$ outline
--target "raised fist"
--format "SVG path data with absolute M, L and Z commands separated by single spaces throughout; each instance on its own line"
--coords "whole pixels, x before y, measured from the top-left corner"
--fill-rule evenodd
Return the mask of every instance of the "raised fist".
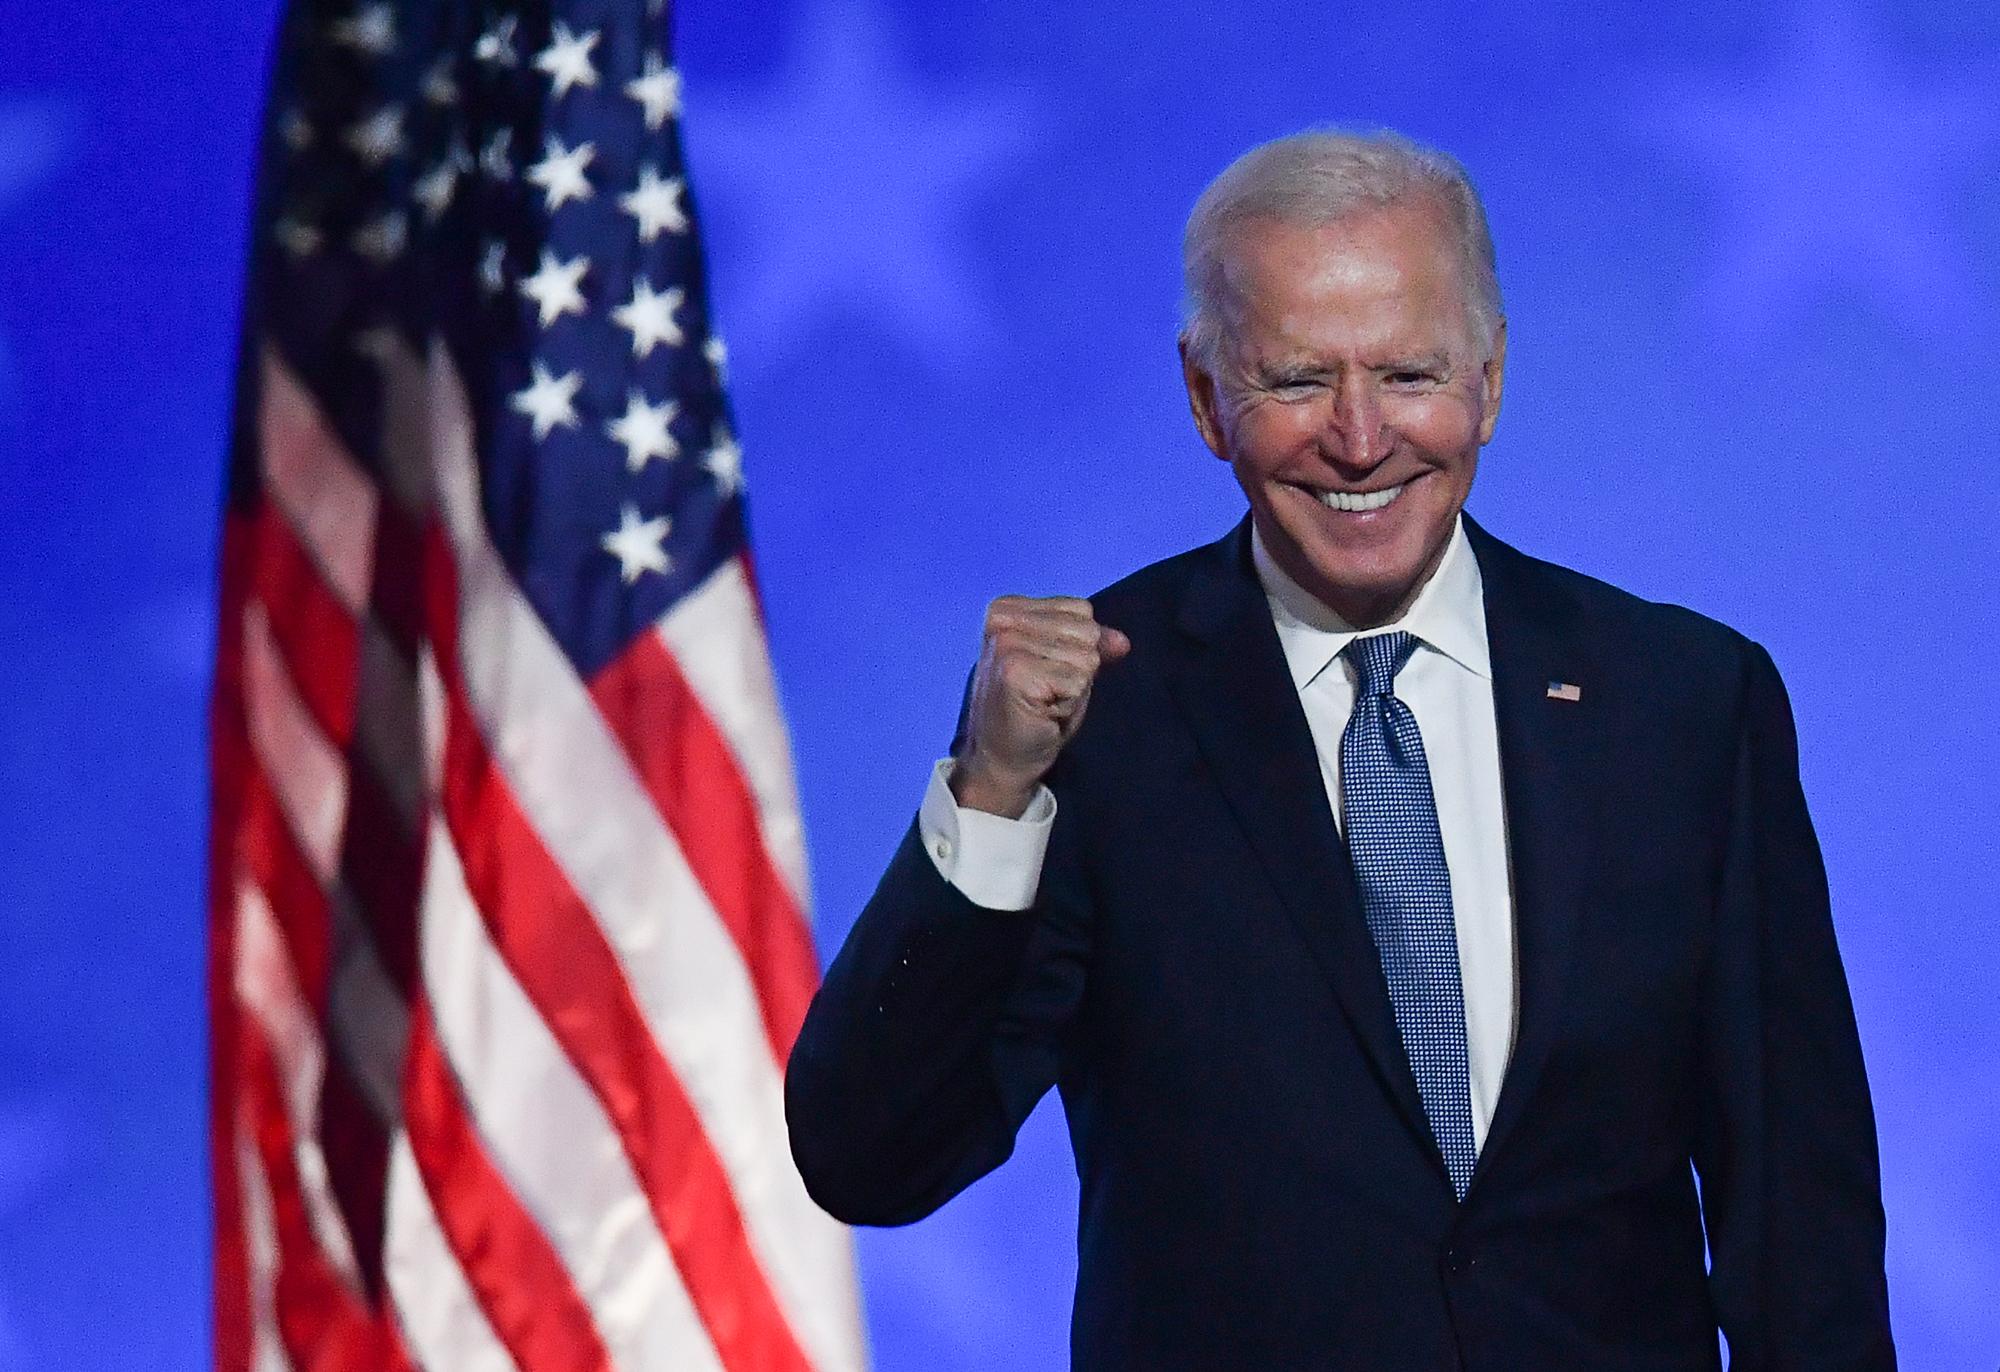
M 951 786 L 958 804 L 1015 818 L 1026 810 L 1036 787 L 1082 722 L 1096 675 L 1102 666 L 1126 656 L 1132 646 L 1124 633 L 1096 622 L 1089 601 L 1081 598 L 1002 596 L 988 605 L 981 650 L 974 676 L 965 739 L 957 755 Z

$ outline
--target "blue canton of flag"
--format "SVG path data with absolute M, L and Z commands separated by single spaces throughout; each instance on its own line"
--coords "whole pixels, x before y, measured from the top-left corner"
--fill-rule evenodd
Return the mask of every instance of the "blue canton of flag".
M 703 268 L 677 129 L 681 79 L 665 59 L 666 18 L 634 5 L 575 6 L 594 21 L 536 20 L 498 5 L 304 7 L 290 27 L 282 82 L 298 99 L 281 117 L 272 235 L 284 251 L 265 260 L 262 317 L 292 360 L 327 392 L 373 392 L 376 381 L 357 347 L 372 328 L 395 323 L 415 340 L 442 328 L 465 376 L 485 382 L 473 396 L 486 511 L 495 544 L 561 645 L 586 675 L 744 546 L 742 462 L 722 385 L 724 345 L 710 330 Z M 378 445 L 370 425 L 346 436 L 364 456 Z

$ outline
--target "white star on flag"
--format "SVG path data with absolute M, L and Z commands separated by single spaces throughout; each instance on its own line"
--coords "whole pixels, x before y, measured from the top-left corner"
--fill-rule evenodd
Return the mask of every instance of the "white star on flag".
M 487 294 L 497 294 L 505 287 L 505 245 L 497 240 L 489 240 L 484 246 L 479 267 L 481 287 Z
M 343 141 L 368 168 L 376 168 L 405 150 L 407 145 L 403 129 L 404 110 L 400 105 L 385 105 L 366 119 L 350 127 Z
M 537 272 L 520 283 L 521 292 L 537 302 L 541 327 L 547 328 L 565 313 L 583 315 L 586 311 L 586 303 L 580 289 L 580 282 L 590 266 L 587 256 L 580 255 L 565 264 L 551 251 L 544 248 Z
M 716 376 L 718 384 L 726 381 L 728 354 L 727 346 L 721 336 L 712 334 L 704 343 L 702 349 L 704 357 L 710 364 Z
M 654 168 L 647 167 L 640 170 L 636 189 L 620 198 L 619 207 L 638 221 L 638 236 L 642 242 L 651 243 L 662 230 L 677 233 L 685 231 L 688 226 L 686 215 L 679 202 L 684 189 L 684 181 L 678 177 L 662 179 Z
M 596 87 L 598 75 L 589 53 L 599 40 L 601 34 L 596 29 L 574 37 L 562 22 L 556 21 L 553 25 L 550 45 L 536 56 L 535 67 L 553 78 L 552 96 L 559 98 L 575 86 Z
M 671 521 L 666 515 L 642 520 L 635 506 L 627 502 L 621 509 L 619 529 L 603 536 L 601 546 L 619 560 L 622 580 L 630 586 L 646 571 L 664 573 L 670 569 L 671 561 L 661 544 L 671 530 Z
M 392 4 L 376 3 L 364 6 L 351 16 L 334 21 L 329 30 L 334 41 L 370 56 L 380 57 L 391 51 L 395 44 L 394 12 Z
M 680 448 L 668 429 L 678 413 L 678 405 L 670 400 L 656 406 L 648 404 L 640 391 L 635 388 L 628 392 L 628 406 L 625 414 L 607 424 L 607 432 L 612 439 L 625 447 L 628 472 L 641 472 L 650 459 L 670 460 L 678 455 Z
M 273 226 L 273 235 L 286 252 L 296 258 L 302 258 L 318 250 L 323 242 L 323 234 L 318 228 L 298 220 L 288 217 L 279 219 Z
M 719 492 L 725 497 L 735 494 L 743 488 L 742 451 L 726 424 L 716 424 L 712 444 L 702 464 L 716 481 Z
M 557 426 L 574 427 L 579 423 L 573 401 L 583 382 L 582 372 L 572 370 L 559 378 L 551 376 L 540 360 L 532 363 L 532 377 L 530 385 L 511 396 L 510 403 L 513 409 L 531 418 L 536 439 L 544 439 Z
M 613 310 L 611 317 L 616 324 L 632 333 L 634 355 L 644 359 L 658 343 L 676 346 L 684 341 L 683 331 L 672 315 L 685 303 L 685 289 L 677 286 L 656 294 L 644 277 L 634 277 L 632 297 L 628 303 Z
M 512 179 L 511 147 L 513 135 L 511 128 L 503 127 L 495 131 L 481 150 L 478 156 L 479 167 L 495 180 L 505 181 Z
M 380 265 L 385 264 L 400 254 L 406 245 L 408 236 L 408 216 L 402 211 L 390 211 L 371 221 L 355 231 L 350 241 L 356 252 Z
M 396 355 L 401 345 L 401 336 L 395 326 L 386 324 L 362 330 L 355 335 L 353 344 L 355 352 L 380 365 L 387 366 Z
M 424 209 L 426 221 L 434 224 L 445 213 L 454 192 L 459 170 L 453 159 L 448 158 L 422 176 L 412 186 L 412 196 Z
M 546 139 L 544 159 L 528 168 L 527 177 L 533 183 L 543 188 L 545 196 L 545 208 L 552 212 L 570 200 L 587 200 L 594 192 L 583 170 L 595 156 L 594 143 L 585 142 L 572 149 L 566 148 L 558 138 L 551 136 Z
M 437 60 L 426 75 L 422 85 L 423 97 L 431 104 L 442 107 L 447 107 L 457 102 L 459 91 L 452 74 L 453 59 L 451 54 L 446 54 Z
M 474 44 L 474 56 L 478 61 L 493 66 L 512 67 L 518 65 L 518 57 L 513 45 L 517 22 L 516 17 L 509 15 L 498 18 L 493 26 L 482 33 Z
M 641 76 L 627 83 L 624 88 L 625 93 L 643 106 L 645 126 L 650 130 L 658 130 L 668 118 L 679 112 L 681 82 L 678 72 L 664 63 L 658 54 L 649 52 L 645 57 Z
M 312 145 L 314 135 L 312 126 L 301 112 L 294 110 L 285 116 L 280 126 L 280 137 L 292 152 L 302 152 Z

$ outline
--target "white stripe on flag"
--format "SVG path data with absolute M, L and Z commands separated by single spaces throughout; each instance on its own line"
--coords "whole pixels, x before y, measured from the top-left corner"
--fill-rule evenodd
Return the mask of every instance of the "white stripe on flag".
M 406 1136 L 398 1134 L 391 1146 L 386 1194 L 385 1275 L 406 1347 L 416 1364 L 430 1372 L 519 1372 L 513 1360 L 494 1333 L 442 1233 Z
M 332 970 L 330 1018 L 339 1055 L 381 1119 L 392 1122 L 399 1117 L 400 1068 L 408 1014 L 339 875 L 340 851 L 348 801 L 348 778 L 343 758 L 321 731 L 299 695 L 271 633 L 263 606 L 254 600 L 245 606 L 241 654 L 245 676 L 245 708 L 253 752 L 299 847 L 328 900 L 336 962 Z
M 346 763 L 319 729 L 295 687 L 272 634 L 264 605 L 252 600 L 244 606 L 242 649 L 245 709 L 252 748 L 260 770 L 277 799 L 300 850 L 322 888 L 331 889 L 338 879 L 340 848 L 348 801 Z
M 326 584 L 358 619 L 366 607 L 371 582 L 377 498 L 374 484 L 348 459 L 340 440 L 325 422 L 315 402 L 271 348 L 265 348 L 262 364 L 259 444 L 266 490 L 319 566 Z
M 237 1175 L 241 1192 L 250 1324 L 250 1372 L 291 1372 L 278 1327 L 275 1310 L 275 1290 L 279 1257 L 272 1198 L 261 1160 L 249 1137 L 249 1127 L 239 1106 L 234 1129 Z
M 331 1189 L 325 1157 L 318 1136 L 318 1105 L 325 1072 L 324 1052 L 312 1013 L 299 989 L 273 913 L 262 893 L 249 880 L 238 880 L 234 983 L 237 998 L 248 1010 L 252 1024 L 245 1025 L 245 1032 L 261 1032 L 276 1069 L 293 1140 L 293 1157 L 308 1218 L 322 1253 L 351 1289 L 360 1291 L 361 1283 L 351 1241 Z
M 733 558 L 667 612 L 656 629 L 712 722 L 725 738 L 755 798 L 765 846 L 804 918 L 810 911 L 805 849 L 789 745 L 759 614 L 741 559 Z
M 469 1114 L 489 1156 L 549 1240 L 591 1313 L 593 1324 L 616 1365 L 640 1372 L 654 1367 L 720 1372 L 721 1364 L 684 1286 L 643 1190 L 629 1165 L 616 1130 L 492 945 L 464 876 L 449 830 L 440 817 L 431 826 L 423 906 L 423 965 L 440 1047 L 459 1079 Z

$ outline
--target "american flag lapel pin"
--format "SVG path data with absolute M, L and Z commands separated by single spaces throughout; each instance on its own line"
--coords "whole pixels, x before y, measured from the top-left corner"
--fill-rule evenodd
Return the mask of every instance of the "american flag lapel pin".
M 1550 699 L 1571 702 L 1581 701 L 1581 687 L 1567 682 L 1549 681 L 1545 695 Z

